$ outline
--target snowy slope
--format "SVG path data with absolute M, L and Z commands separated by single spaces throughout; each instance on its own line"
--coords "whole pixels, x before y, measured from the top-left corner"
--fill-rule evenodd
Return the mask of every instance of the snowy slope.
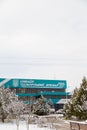
M 17 129 L 16 123 L 0 123 L 0 130 L 17 130 Z M 45 127 L 46 128 L 41 128 L 36 125 L 29 125 L 29 130 L 51 130 L 49 128 Z M 19 125 L 19 129 L 18 130 L 27 130 L 26 122 L 20 122 Z

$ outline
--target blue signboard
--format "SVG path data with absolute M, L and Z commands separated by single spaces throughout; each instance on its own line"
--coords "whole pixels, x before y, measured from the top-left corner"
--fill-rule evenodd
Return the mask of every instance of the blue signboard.
M 66 80 L 50 80 L 36 79 L 10 79 L 0 78 L 0 86 L 3 86 L 7 88 L 7 87 L 12 88 L 55 88 L 66 89 L 67 87 L 67 85 Z

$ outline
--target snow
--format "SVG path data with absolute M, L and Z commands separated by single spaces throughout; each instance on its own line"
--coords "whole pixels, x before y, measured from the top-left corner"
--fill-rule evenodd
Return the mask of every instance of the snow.
M 0 123 L 0 130 L 17 130 L 17 128 L 16 122 L 13 122 L 9 123 Z M 35 124 L 36 125 L 32 124 L 29 124 L 29 130 L 50 130 L 50 128 L 46 127 L 42 128 Z M 19 129 L 18 130 L 27 130 L 26 122 L 24 121 L 20 121 L 19 124 Z

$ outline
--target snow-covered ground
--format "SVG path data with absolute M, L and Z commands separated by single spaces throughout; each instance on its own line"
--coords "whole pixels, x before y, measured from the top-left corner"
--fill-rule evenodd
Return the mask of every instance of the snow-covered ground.
M 0 130 L 17 130 L 17 127 L 16 123 L 14 122 L 10 122 L 12 123 L 0 123 Z M 50 128 L 48 127 L 43 127 L 45 128 L 38 127 L 38 125 L 29 124 L 29 130 L 50 130 Z M 19 129 L 18 130 L 28 130 L 27 127 L 26 122 L 22 121 L 20 121 L 19 125 Z

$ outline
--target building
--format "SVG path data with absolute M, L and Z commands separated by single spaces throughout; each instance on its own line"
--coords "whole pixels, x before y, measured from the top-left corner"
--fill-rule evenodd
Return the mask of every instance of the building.
M 35 100 L 41 96 L 41 93 L 47 100 L 51 99 L 52 100 L 56 110 L 63 107 L 63 106 L 67 100 L 67 98 L 69 98 L 70 97 L 68 92 L 66 92 L 67 84 L 66 80 L 53 80 L 37 79 L 10 79 L 0 78 L 0 87 L 4 86 L 5 88 L 9 88 L 17 94 L 15 95 L 18 95 L 19 100 L 23 101 L 24 103 L 28 104 L 35 102 Z

